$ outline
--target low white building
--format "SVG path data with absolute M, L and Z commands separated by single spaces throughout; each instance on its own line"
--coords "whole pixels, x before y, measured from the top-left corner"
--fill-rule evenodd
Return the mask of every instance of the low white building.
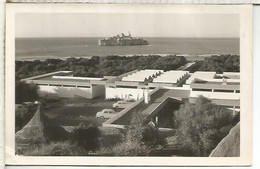
M 84 77 L 74 77 L 72 71 L 60 71 L 23 79 L 21 80 L 30 83 L 34 83 L 38 85 L 38 94 L 43 97 L 49 95 L 56 95 L 62 98 L 66 98 L 81 97 L 91 99 L 97 97 L 104 97 L 107 99 L 120 99 L 131 98 L 137 100 L 143 98 L 146 91 L 152 92 L 156 87 L 165 87 L 169 89 L 174 88 L 184 89 L 190 91 L 189 100 L 192 101 L 202 95 L 203 96 L 211 100 L 217 104 L 233 108 L 240 108 L 240 77 L 239 73 L 231 72 L 225 72 L 222 74 L 216 74 L 216 72 L 204 72 L 200 71 L 190 74 L 186 71 L 173 70 L 164 72 L 163 70 L 151 70 L 148 69 L 144 70 L 136 70 L 117 76 L 106 76 L 102 78 Z
M 121 79 L 117 79 L 117 81 L 113 81 L 112 83 L 107 83 L 106 86 L 106 99 L 119 99 L 132 98 L 136 100 L 141 99 L 144 95 L 144 90 L 149 87 L 148 86 L 148 82 L 152 82 L 153 78 L 154 78 L 160 75 L 163 71 L 164 70 L 152 70 L 148 69 L 144 70 L 136 71 L 130 74 L 124 75 L 126 76 L 121 77 Z
M 117 81 L 113 81 L 112 83 L 107 83 L 106 86 L 106 99 L 119 99 L 132 98 L 136 100 L 141 99 L 144 95 L 144 91 L 147 90 L 151 91 L 155 89 L 156 87 L 161 86 L 173 87 L 176 86 L 181 83 L 185 81 L 183 80 L 188 77 L 188 72 L 186 71 L 169 71 L 165 72 L 162 70 L 151 70 L 148 69 L 144 70 L 138 71 L 123 77 L 122 77 L 121 81 L 119 78 Z
M 240 109 L 240 79 L 234 78 L 236 79 L 229 79 L 225 76 L 221 77 L 223 78 L 205 79 L 197 78 L 193 79 L 193 80 L 190 85 L 190 94 L 189 99 L 192 103 L 192 101 L 200 96 L 203 96 L 211 100 L 212 100 L 213 103 L 224 106 L 233 110 L 239 111 Z M 238 72 L 235 77 L 239 77 L 239 73 Z
M 106 81 L 107 80 L 103 78 L 81 77 L 73 77 L 73 72 L 69 71 L 57 71 L 59 72 L 55 72 L 23 79 L 21 80 L 28 83 L 32 83 L 37 84 L 38 88 L 38 94 L 42 97 L 48 96 L 51 95 L 57 95 L 58 97 L 65 98 L 81 97 L 90 99 L 95 97 L 104 96 L 105 92 L 105 88 L 104 86 Z

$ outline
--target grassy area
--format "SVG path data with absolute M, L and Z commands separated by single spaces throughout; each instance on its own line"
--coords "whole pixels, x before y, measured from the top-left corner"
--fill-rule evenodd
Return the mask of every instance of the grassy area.
M 95 116 L 97 112 L 107 108 L 112 109 L 112 104 L 116 101 L 106 100 L 103 98 L 88 99 L 76 98 L 73 98 L 69 99 L 64 99 L 63 98 L 59 104 L 55 104 L 55 106 L 43 109 L 44 114 L 51 119 L 52 119 L 52 121 L 58 125 L 63 126 L 76 126 L 80 124 L 80 123 L 89 124 L 94 124 L 100 126 L 101 126 L 105 119 L 97 119 Z M 115 111 L 121 111 L 116 109 L 115 109 Z

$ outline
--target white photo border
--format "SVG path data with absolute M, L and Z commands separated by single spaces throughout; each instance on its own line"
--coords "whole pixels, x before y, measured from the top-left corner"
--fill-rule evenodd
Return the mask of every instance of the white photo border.
M 252 165 L 252 82 L 253 78 L 252 55 L 252 5 L 197 5 L 143 4 L 6 4 L 6 40 L 5 73 L 5 160 L 6 165 L 78 165 L 101 166 L 248 166 Z M 240 147 L 240 157 L 99 157 L 53 156 L 19 156 L 15 155 L 15 94 L 14 86 L 15 82 L 15 13 L 51 13 L 53 12 L 58 13 L 170 13 L 183 14 L 187 13 L 214 14 L 236 14 L 240 15 L 240 53 L 241 91 L 240 102 L 241 106 L 240 125 L 241 138 Z

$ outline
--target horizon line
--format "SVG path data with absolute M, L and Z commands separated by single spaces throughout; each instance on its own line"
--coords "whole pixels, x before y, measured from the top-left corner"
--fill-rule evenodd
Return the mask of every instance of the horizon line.
M 152 37 L 154 36 L 145 37 L 147 36 L 137 36 L 135 37 L 148 38 L 192 38 L 196 39 L 201 38 L 199 39 L 206 38 L 204 39 L 209 38 L 227 38 L 240 39 L 240 37 L 173 37 L 157 36 Z M 15 37 L 15 39 L 18 38 L 104 38 L 105 36 L 89 36 L 84 37 L 76 36 L 75 37 L 71 36 L 65 37 L 67 36 L 58 37 L 60 36 L 54 37 L 56 36 L 47 37 L 49 36 L 43 37 L 38 37 L 34 36 L 36 37 Z M 111 36 L 107 36 L 105 37 L 113 37 Z

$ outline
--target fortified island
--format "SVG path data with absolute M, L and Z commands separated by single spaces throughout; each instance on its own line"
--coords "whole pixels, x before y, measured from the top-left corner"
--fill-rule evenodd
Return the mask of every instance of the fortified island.
M 122 46 L 139 45 L 147 45 L 149 44 L 147 40 L 140 38 L 132 37 L 130 33 L 130 31 L 128 35 L 126 35 L 123 33 L 120 35 L 122 36 L 118 35 L 115 36 L 102 39 L 99 40 L 99 45 L 102 46 Z

